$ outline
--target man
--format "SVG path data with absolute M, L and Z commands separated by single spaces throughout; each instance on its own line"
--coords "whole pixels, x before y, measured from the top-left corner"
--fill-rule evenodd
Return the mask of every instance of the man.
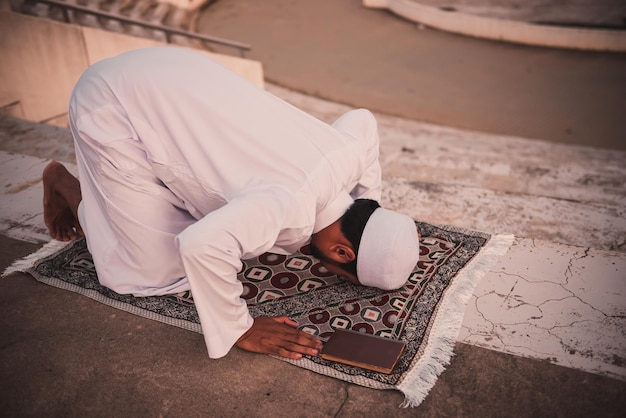
M 378 207 L 381 183 L 376 123 L 370 112 L 358 109 L 343 115 L 331 127 L 273 96 L 201 54 L 175 47 L 141 49 L 99 62 L 85 72 L 74 89 L 69 106 L 70 127 L 74 138 L 80 182 L 56 161 L 44 169 L 44 218 L 53 239 L 70 240 L 84 234 L 101 283 L 117 292 L 145 296 L 192 290 L 210 357 L 221 358 L 235 345 L 250 351 L 274 354 L 294 359 L 307 355 L 317 355 L 322 344 L 317 338 L 298 330 L 295 322 L 286 317 L 252 319 L 241 296 L 242 286 L 236 277 L 242 260 L 267 252 L 292 253 L 308 242 L 328 269 L 356 283 L 388 289 L 402 287 L 418 259 L 418 236 L 411 218 Z

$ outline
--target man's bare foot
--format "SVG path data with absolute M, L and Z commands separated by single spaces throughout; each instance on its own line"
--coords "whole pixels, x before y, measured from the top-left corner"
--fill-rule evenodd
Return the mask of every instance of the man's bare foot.
M 82 198 L 79 181 L 59 162 L 53 161 L 46 166 L 43 172 L 43 182 L 44 194 L 43 198 L 44 216 L 44 221 L 52 238 L 62 241 L 74 240 L 84 235 L 79 223 L 77 213 L 79 204 Z

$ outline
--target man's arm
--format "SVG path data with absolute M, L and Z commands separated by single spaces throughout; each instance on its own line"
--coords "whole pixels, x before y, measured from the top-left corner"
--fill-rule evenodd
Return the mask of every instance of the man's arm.
M 232 199 L 227 205 L 209 214 L 183 231 L 177 238 L 180 253 L 198 312 L 210 358 L 224 357 L 236 342 L 240 348 L 255 352 L 273 354 L 291 358 L 299 358 L 303 354 L 316 355 L 321 344 L 316 338 L 296 329 L 297 324 L 285 317 L 277 318 L 251 318 L 245 302 L 241 297 L 243 287 L 236 276 L 242 265 L 241 259 L 258 255 L 268 250 L 274 245 L 283 224 L 287 199 L 277 190 L 263 190 Z
M 346 113 L 336 120 L 331 126 L 359 140 L 366 151 L 365 160 L 366 165 L 364 169 L 350 193 L 352 199 L 365 198 L 380 201 L 381 197 L 381 167 L 379 161 L 379 149 L 380 141 L 377 128 L 377 121 L 371 112 L 365 109 L 355 109 Z
M 364 198 L 365 199 L 370 199 L 380 201 L 382 192 L 381 169 L 378 159 L 377 159 L 369 166 L 368 166 L 359 179 L 356 185 L 350 193 L 351 197 L 354 199 Z

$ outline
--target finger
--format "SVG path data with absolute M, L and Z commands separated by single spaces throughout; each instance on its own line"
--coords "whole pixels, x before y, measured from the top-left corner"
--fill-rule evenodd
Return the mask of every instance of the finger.
M 301 331 L 295 329 L 295 332 L 285 333 L 281 335 L 282 345 L 289 350 L 311 355 L 318 355 L 323 343 L 317 338 Z
M 300 345 L 295 343 L 289 343 L 291 344 L 287 344 L 284 348 L 289 351 L 294 353 L 310 355 L 311 356 L 315 356 L 319 355 L 319 349 L 311 347 L 305 346 Z
M 309 341 L 303 345 L 320 349 L 323 345 L 321 341 L 317 337 L 300 330 L 297 330 L 294 336 L 302 338 L 303 337 Z M 280 317 L 273 318 L 278 322 L 279 322 L 294 328 L 297 328 L 298 324 L 296 321 L 292 320 L 289 317 L 284 316 Z
M 319 348 L 316 346 L 312 346 L 302 342 L 302 341 L 298 342 L 283 340 L 278 343 L 280 348 L 288 352 L 295 353 L 302 355 L 306 355 L 315 356 L 319 355 Z
M 238 347 L 250 351 L 275 355 L 291 359 L 300 359 L 305 354 L 315 355 L 315 354 L 307 352 L 307 349 L 284 339 L 282 335 L 276 333 L 271 337 L 267 338 L 263 338 L 256 342 L 252 341 L 252 345 L 243 344 L 238 343 Z
M 281 316 L 279 317 L 274 317 L 273 319 L 278 322 L 289 326 L 295 328 L 299 327 L 298 326 L 298 323 L 295 321 L 286 316 Z
M 312 345 L 308 345 L 317 349 L 321 349 L 323 345 L 322 341 L 316 336 L 299 330 L 299 334 L 298 334 L 300 338 L 304 338 Z
M 291 326 L 289 323 L 286 327 L 281 327 L 282 332 L 285 337 L 289 337 L 289 340 L 294 342 L 303 341 L 307 341 L 315 343 L 321 341 L 317 337 L 308 333 Z
M 283 340 L 281 341 L 277 341 L 272 350 L 276 352 L 279 356 L 295 359 L 299 359 L 304 355 L 317 356 L 320 352 L 315 348 L 308 347 L 292 342 Z
M 303 355 L 300 353 L 288 350 L 283 348 L 279 348 L 276 353 L 279 356 L 295 360 L 301 359 Z

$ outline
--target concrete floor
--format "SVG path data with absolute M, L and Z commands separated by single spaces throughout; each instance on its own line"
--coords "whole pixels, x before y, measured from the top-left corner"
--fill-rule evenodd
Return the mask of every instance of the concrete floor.
M 468 306 L 452 362 L 424 401 L 417 409 L 397 409 L 403 398 L 400 392 L 371 390 L 315 374 L 271 358 L 233 350 L 224 360 L 208 360 L 201 336 L 115 310 L 81 296 L 39 284 L 27 275 L 14 275 L 0 280 L 0 316 L 2 357 L 0 409 L 10 416 L 353 416 L 579 416 L 619 416 L 626 404 L 626 369 L 624 365 L 623 309 L 625 254 L 530 239 L 540 233 L 531 228 L 523 232 L 507 256 L 481 282 Z M 42 223 L 40 173 L 47 160 L 21 154 L 73 161 L 68 130 L 3 117 L 0 132 L 2 194 L 1 267 L 39 247 L 47 238 Z M 406 148 L 423 136 L 438 138 L 438 143 L 463 154 L 463 144 L 472 144 L 492 156 L 501 144 L 524 144 L 527 155 L 541 156 L 543 147 L 561 146 L 516 138 L 494 138 L 458 131 L 450 139 L 451 131 L 381 116 L 382 157 L 385 173 L 403 159 L 406 175 L 417 176 L 421 162 L 414 153 L 397 153 L 395 147 Z M 454 177 L 410 182 L 385 176 L 385 204 L 404 211 L 420 210 L 420 189 L 445 189 L 443 182 L 455 182 Z M 444 193 L 448 198 L 429 198 L 429 210 L 446 220 L 448 199 L 466 201 L 468 211 L 489 207 L 499 197 L 460 197 L 477 187 L 458 184 Z M 319 117 L 330 116 L 344 107 L 268 86 L 271 90 Z M 494 182 L 480 170 L 492 171 L 487 167 L 467 167 L 465 175 L 485 180 L 482 191 L 496 186 L 511 190 L 526 180 L 510 177 L 509 183 Z M 554 212 L 545 233 L 561 228 L 565 221 Z M 502 153 L 494 166 L 521 163 Z M 584 149 L 593 160 L 609 155 L 600 150 Z M 493 217 L 486 230 L 501 228 L 502 218 Z M 470 217 L 449 220 L 467 228 L 472 221 Z M 540 262 L 528 263 L 534 251 L 545 255 Z M 580 174 L 597 175 L 597 171 L 588 168 Z M 607 319 L 598 318 L 597 312 L 606 312 Z M 438 152 L 428 151 L 436 161 Z M 601 271 L 607 265 L 615 271 Z M 620 205 L 618 200 L 604 205 Z
M 418 409 L 398 409 L 403 397 L 400 392 L 372 390 L 316 374 L 269 357 L 234 350 L 221 360 L 209 360 L 200 335 L 121 312 L 76 294 L 39 284 L 30 276 L 19 274 L 0 279 L 0 416 L 18 416 L 174 416 L 304 416 L 544 417 L 622 416 L 626 403 L 625 270 L 626 153 L 564 144 L 549 133 L 561 130 L 559 114 L 546 113 L 543 101 L 555 97 L 549 72 L 538 76 L 547 93 L 520 101 L 516 115 L 539 126 L 538 135 L 525 135 L 511 118 L 501 121 L 502 131 L 491 127 L 479 108 L 472 114 L 477 121 L 476 130 L 551 140 L 545 141 L 444 128 L 385 115 L 390 100 L 402 108 L 416 100 L 405 100 L 399 83 L 407 69 L 396 61 L 397 73 L 371 85 L 356 76 L 336 79 L 337 67 L 308 64 L 301 50 L 311 50 L 320 64 L 337 61 L 317 55 L 315 43 L 302 42 L 295 32 L 286 47 L 283 38 L 261 59 L 271 81 L 325 89 L 340 102 L 359 103 L 369 90 L 381 131 L 385 205 L 427 221 L 444 223 L 493 232 L 513 232 L 518 237 L 511 251 L 481 282 L 468 306 L 452 361 Z M 68 130 L 0 117 L 0 177 L 2 181 L 0 228 L 0 269 L 37 248 L 47 240 L 41 217 L 41 167 L 51 158 L 74 162 Z M 257 50 L 282 27 L 287 35 L 288 23 L 274 17 L 302 17 L 301 26 L 308 33 L 307 20 L 321 19 L 308 8 L 293 10 L 290 2 L 273 1 L 263 12 L 255 3 L 234 0 L 222 3 L 224 21 L 240 31 L 254 31 L 235 20 L 252 10 L 268 31 L 259 26 L 252 42 Z M 621 69 L 622 57 L 580 53 L 597 64 L 588 68 L 590 79 L 574 77 L 558 87 L 570 99 L 601 86 L 601 114 L 610 103 L 623 103 L 607 85 L 606 72 L 593 73 L 591 67 Z M 286 90 L 270 83 L 268 90 L 324 120 L 332 120 L 346 107 Z M 488 47 L 551 57 L 557 67 L 571 65 L 567 53 L 509 46 Z M 613 127 L 602 130 L 595 112 L 583 119 L 597 129 L 588 145 L 610 146 Z M 347 27 L 351 20 L 356 2 L 320 1 L 316 11 L 349 13 Z M 451 95 L 440 109 L 444 122 L 468 110 L 455 104 L 467 99 Z M 473 99 L 499 110 L 497 84 L 487 89 L 476 89 Z M 434 50 L 429 70 L 432 83 L 454 60 L 447 62 Z M 504 73 L 483 75 L 483 79 L 503 86 L 529 79 Z M 330 52 L 339 51 L 341 38 L 357 39 L 345 34 L 321 39 Z M 436 34 L 458 42 L 457 51 L 470 55 L 465 38 Z M 373 61 L 379 70 L 364 71 L 379 74 L 394 68 L 387 60 Z M 370 25 L 366 35 L 387 31 L 396 23 Z M 586 113 L 589 103 L 574 103 L 576 117 Z M 533 252 L 548 254 L 541 263 L 530 262 Z M 491 52 L 478 56 L 497 61 L 504 58 Z M 392 15 L 376 12 L 375 19 L 392 19 Z M 441 176 L 433 177 L 431 168 L 443 168 Z M 330 18 L 324 32 L 336 30 Z M 609 108 L 605 121 L 617 121 Z M 347 62 L 361 62 L 355 52 Z M 373 42 L 366 52 L 379 51 Z M 621 73 L 614 86 L 623 86 Z M 281 61 L 291 67 L 279 71 Z M 533 100 L 543 113 L 532 109 Z
M 397 417 L 412 416 L 435 417 L 621 417 L 626 404 L 626 383 L 597 375 L 458 343 L 455 348 L 456 355 L 424 402 L 416 409 L 397 408 L 403 399 L 401 393 L 368 389 L 316 374 L 268 357 L 235 350 L 221 360 L 208 360 L 201 335 L 134 316 L 105 306 L 82 296 L 40 284 L 28 275 L 13 275 L 0 281 L 0 356 L 0 416 L 7 417 L 254 417 L 260 416 L 287 417 Z M 2 269 L 16 257 L 30 253 L 37 245 L 0 236 L 0 265 Z

